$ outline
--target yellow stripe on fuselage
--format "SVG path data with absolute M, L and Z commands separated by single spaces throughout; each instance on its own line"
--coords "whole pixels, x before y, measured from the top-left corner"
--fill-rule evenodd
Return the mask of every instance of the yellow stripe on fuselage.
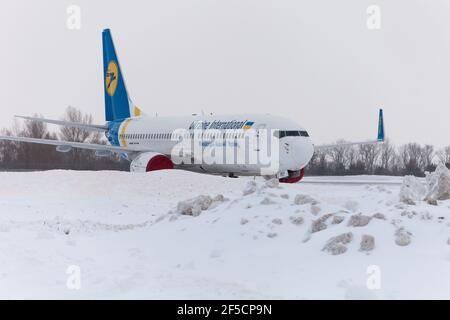
M 123 147 L 127 147 L 127 143 L 125 139 L 125 132 L 127 127 L 131 121 L 131 119 L 128 119 L 123 123 L 120 135 L 121 144 Z
M 133 109 L 133 116 L 137 116 L 136 117 L 141 115 L 141 111 L 140 108 L 139 108 L 136 106 L 134 106 Z

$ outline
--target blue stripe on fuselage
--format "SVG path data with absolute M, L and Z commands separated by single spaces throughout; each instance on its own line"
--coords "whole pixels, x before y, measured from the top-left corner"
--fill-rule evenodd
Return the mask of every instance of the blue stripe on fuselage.
M 107 123 L 108 129 L 106 136 L 110 144 L 114 146 L 120 146 L 119 135 L 119 131 L 121 124 L 127 119 L 120 119 L 122 120 L 111 121 Z

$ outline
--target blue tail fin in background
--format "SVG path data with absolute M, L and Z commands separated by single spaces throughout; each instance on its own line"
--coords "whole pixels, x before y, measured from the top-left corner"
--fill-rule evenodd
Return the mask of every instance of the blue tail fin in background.
M 134 106 L 129 97 L 126 88 L 124 79 L 116 53 L 110 30 L 109 29 L 105 29 L 102 34 L 103 54 L 104 76 L 105 115 L 106 121 L 112 121 L 140 115 L 140 110 Z
M 378 133 L 377 138 L 378 141 L 384 141 L 385 139 L 384 123 L 383 114 L 383 109 L 380 109 L 379 112 Z

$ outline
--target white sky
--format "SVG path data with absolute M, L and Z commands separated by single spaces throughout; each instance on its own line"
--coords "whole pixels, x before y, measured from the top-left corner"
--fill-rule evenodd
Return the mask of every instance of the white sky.
M 161 115 L 188 114 L 202 110 L 217 113 L 271 113 L 292 118 L 308 129 L 315 143 L 326 143 L 337 139 L 358 140 L 375 137 L 378 107 L 384 107 L 387 135 L 396 143 L 415 141 L 441 147 L 450 143 L 450 2 L 445 0 L 388 0 L 384 1 L 348 0 L 155 0 L 151 1 L 75 0 L 3 0 L 0 12 L 0 64 L 3 72 L 0 78 L 1 126 L 11 126 L 14 114 L 30 115 L 36 112 L 50 118 L 59 118 L 68 104 L 93 114 L 96 123 L 104 123 L 101 32 L 104 27 L 111 28 L 129 92 L 136 104 L 149 114 L 157 112 Z M 66 28 L 67 8 L 71 3 L 81 6 L 81 31 L 71 31 Z M 368 30 L 366 8 L 374 3 L 381 7 L 381 30 Z

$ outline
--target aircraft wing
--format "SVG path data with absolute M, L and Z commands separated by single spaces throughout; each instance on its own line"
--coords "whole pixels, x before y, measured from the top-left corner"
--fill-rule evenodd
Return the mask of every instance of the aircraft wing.
M 84 129 L 90 131 L 99 131 L 103 132 L 107 130 L 108 130 L 107 126 L 103 125 L 86 124 L 59 120 L 55 120 L 42 118 L 25 116 L 15 115 L 15 117 L 24 119 L 34 121 L 44 122 L 59 125 L 69 127 L 74 127 Z
M 381 109 L 379 110 L 378 131 L 377 138 L 376 140 L 372 140 L 359 142 L 348 142 L 331 144 L 321 145 L 315 145 L 314 148 L 316 150 L 321 150 L 342 146 L 363 145 L 371 144 L 375 144 L 384 142 L 385 138 L 384 127 L 383 110 Z
M 147 151 L 153 151 L 137 147 L 127 147 L 127 148 L 116 146 L 98 144 L 75 142 L 63 141 L 47 139 L 43 139 L 23 137 L 4 136 L 0 136 L 0 140 L 4 140 L 11 141 L 32 143 L 41 144 L 60 146 L 62 147 L 66 146 L 68 148 L 64 151 L 68 151 L 72 148 L 86 149 L 91 150 L 108 151 L 116 153 L 126 153 L 128 154 L 133 153 L 137 153 Z

